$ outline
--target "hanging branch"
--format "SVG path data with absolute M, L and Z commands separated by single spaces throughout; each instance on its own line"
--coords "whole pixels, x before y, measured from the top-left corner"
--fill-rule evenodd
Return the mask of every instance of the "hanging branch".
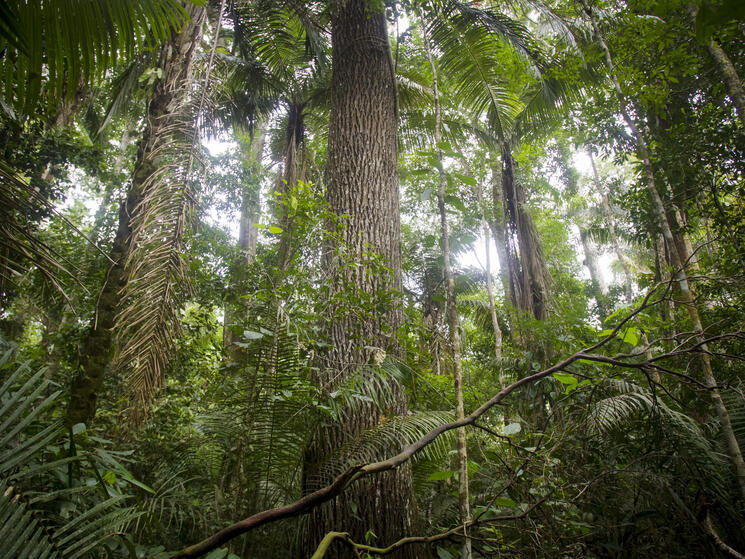
M 550 367 L 516 381 L 502 389 L 470 414 L 461 419 L 439 425 L 395 455 L 385 460 L 353 466 L 339 476 L 330 484 L 290 504 L 263 511 L 231 525 L 202 541 L 173 554 L 170 559 L 189 559 L 199 557 L 223 545 L 238 536 L 249 532 L 262 525 L 305 514 L 322 504 L 343 493 L 345 489 L 360 479 L 398 468 L 405 464 L 444 433 L 474 424 L 514 392 L 558 372 L 567 370 L 569 366 L 581 360 L 608 363 L 622 367 L 642 370 L 655 367 L 662 372 L 683 377 L 690 381 L 695 382 L 691 377 L 662 367 L 651 361 L 628 361 L 620 357 L 608 357 L 593 353 L 616 338 L 626 325 L 644 311 L 660 301 L 651 299 L 667 284 L 658 284 L 651 289 L 640 304 L 606 336 L 596 343 L 575 353 Z M 700 346 L 677 350 L 673 355 L 695 354 L 700 351 Z M 702 383 L 696 383 L 701 387 L 708 390 L 716 389 Z M 464 525 L 459 525 L 454 531 L 462 531 Z M 706 343 L 720 338 L 702 340 Z

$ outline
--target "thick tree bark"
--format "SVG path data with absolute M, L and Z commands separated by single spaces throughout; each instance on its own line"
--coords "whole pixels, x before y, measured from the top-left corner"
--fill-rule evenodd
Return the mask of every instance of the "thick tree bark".
M 398 353 L 396 334 L 402 322 L 400 303 L 401 277 L 399 189 L 397 162 L 397 126 L 395 81 L 384 13 L 375 11 L 367 0 L 350 0 L 334 3 L 331 15 L 332 41 L 332 109 L 329 133 L 327 177 L 327 199 L 332 211 L 341 218 L 340 226 L 345 249 L 340 258 L 351 258 L 358 265 L 335 267 L 334 247 L 329 247 L 328 265 L 334 282 L 331 289 L 338 293 L 351 288 L 365 298 L 383 297 L 388 300 L 374 316 L 361 317 L 350 310 L 338 307 L 330 328 L 333 350 L 328 357 L 329 367 L 321 370 L 318 381 L 323 389 L 331 389 L 346 379 L 355 368 L 388 353 Z M 362 540 L 370 529 L 380 542 L 394 541 L 414 531 L 416 511 L 412 489 L 410 469 L 406 467 L 362 480 L 342 496 L 312 511 L 303 557 L 311 555 L 327 532 L 341 529 Z M 304 474 L 304 493 L 310 493 L 333 479 L 323 465 L 348 441 L 386 420 L 382 409 L 370 404 L 363 412 L 348 416 L 340 424 L 319 430 L 306 451 Z M 405 414 L 408 402 L 402 389 L 392 384 L 385 415 Z M 380 256 L 389 272 L 371 269 L 365 264 L 371 251 Z M 348 557 L 348 550 L 342 546 L 334 546 L 327 557 Z M 422 551 L 416 548 L 401 551 L 396 557 L 419 557 Z
M 437 202 L 439 214 L 444 277 L 447 291 L 447 314 L 450 342 L 453 359 L 453 379 L 456 398 L 456 419 L 461 420 L 465 417 L 463 393 L 462 348 L 455 290 L 455 283 L 452 269 L 447 218 L 445 202 L 447 179 L 443 166 L 443 154 L 440 148 L 436 147 L 439 181 L 438 185 Z M 469 497 L 467 443 L 465 428 L 460 428 L 456 431 L 458 459 L 458 498 L 460 522 L 463 526 L 464 539 L 460 555 L 464 559 L 472 559 L 472 544 L 466 526 L 471 519 Z M 437 147 L 441 141 L 441 109 L 437 68 L 432 53 L 426 30 L 426 24 L 422 18 L 422 31 L 430 68 L 433 78 L 433 90 L 435 105 L 435 122 L 434 139 Z
M 585 0 L 582 0 L 585 11 L 589 17 L 596 36 L 605 55 L 606 64 L 619 102 L 622 115 L 636 142 L 638 151 L 646 177 L 647 188 L 652 202 L 652 209 L 663 237 L 668 247 L 674 272 L 674 278 L 679 289 L 682 302 L 687 310 L 701 350 L 701 362 L 704 379 L 708 387 L 724 438 L 726 442 L 742 498 L 745 500 L 745 463 L 742 452 L 732 426 L 730 416 L 723 400 L 712 368 L 708 346 L 705 341 L 704 331 L 696 303 L 696 299 L 691 287 L 684 267 L 691 254 L 679 254 L 680 247 L 676 245 L 663 201 L 655 181 L 655 176 L 647 144 L 627 109 L 627 100 L 621 89 L 609 49 L 599 30 L 593 13 L 588 7 Z
M 505 225 L 504 218 L 505 212 L 503 198 L 501 166 L 495 164 L 492 168 L 492 186 L 491 190 L 492 198 L 491 218 L 488 223 L 492 233 L 498 258 L 499 272 L 499 276 L 503 286 L 504 296 L 510 298 L 510 279 L 508 256 L 505 241 Z M 515 306 L 515 300 L 510 301 Z
M 113 346 L 113 336 L 112 331 L 121 300 L 121 292 L 126 283 L 124 265 L 130 249 L 132 219 L 144 197 L 150 178 L 159 169 L 158 150 L 168 139 L 172 118 L 179 107 L 178 101 L 185 92 L 184 85 L 190 80 L 192 63 L 197 49 L 205 12 L 204 8 L 192 7 L 190 11 L 191 21 L 180 34 L 175 35 L 162 48 L 159 64 L 163 74 L 148 102 L 146 120 L 147 124 L 140 142 L 131 184 L 128 189 L 126 200 L 121 206 L 119 214 L 119 224 L 110 255 L 113 262 L 106 275 L 89 333 L 83 344 L 79 372 L 72 384 L 66 419 L 67 424 L 88 423 L 95 417 L 98 396 L 102 388 L 106 370 L 111 361 Z

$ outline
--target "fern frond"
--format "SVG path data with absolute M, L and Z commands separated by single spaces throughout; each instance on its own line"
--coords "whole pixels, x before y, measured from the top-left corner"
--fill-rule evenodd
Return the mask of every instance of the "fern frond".
M 50 422 L 44 417 L 57 402 L 61 391 L 55 391 L 45 397 L 53 383 L 44 377 L 44 368 L 32 374 L 27 364 L 16 365 L 11 361 L 12 349 L 3 354 L 4 367 L 0 364 L 0 378 L 7 377 L 0 388 L 0 419 L 2 423 L 0 445 L 0 539 L 3 543 L 3 557 L 10 559 L 77 559 L 85 556 L 113 533 L 122 531 L 139 513 L 134 509 L 124 505 L 125 496 L 115 496 L 87 507 L 65 523 L 38 505 L 62 498 L 67 502 L 76 497 L 85 497 L 92 489 L 86 486 L 70 487 L 54 491 L 38 491 L 40 480 L 48 479 L 43 474 L 75 462 L 80 462 L 81 456 L 72 456 L 55 460 L 44 460 L 45 449 L 63 437 L 65 433 L 60 420 Z M 32 481 L 36 491 L 25 490 L 25 484 Z
M 409 414 L 384 418 L 381 422 L 350 440 L 333 454 L 327 457 L 318 469 L 323 479 L 333 478 L 355 464 L 378 461 L 394 455 L 436 427 L 455 420 L 451 411 L 422 411 Z M 415 461 L 420 460 L 439 460 L 452 448 L 454 440 L 454 432 L 450 431 L 426 448 L 415 457 Z

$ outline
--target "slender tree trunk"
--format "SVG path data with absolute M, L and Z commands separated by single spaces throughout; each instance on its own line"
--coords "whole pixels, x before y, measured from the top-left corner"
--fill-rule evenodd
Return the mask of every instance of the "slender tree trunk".
M 480 209 L 481 209 L 482 233 L 484 237 L 485 257 L 485 264 L 487 295 L 489 302 L 490 316 L 494 333 L 495 353 L 495 358 L 499 366 L 500 372 L 500 382 L 504 384 L 503 370 L 501 366 L 502 354 L 502 332 L 498 322 L 494 293 L 491 260 L 491 251 L 489 234 L 490 230 L 486 216 L 483 200 L 483 195 L 480 183 L 477 188 L 477 198 Z
M 421 27 L 430 68 L 433 78 L 433 86 L 435 117 L 434 137 L 436 148 L 439 178 L 437 199 L 439 214 L 444 274 L 447 292 L 447 312 L 450 342 L 453 356 L 453 377 L 456 400 L 456 419 L 460 420 L 464 418 L 463 380 L 462 369 L 462 348 L 454 279 L 451 264 L 448 226 L 445 202 L 447 179 L 443 166 L 443 154 L 439 146 L 441 139 L 441 109 L 437 69 L 427 35 L 425 21 L 421 18 Z M 465 527 L 470 520 L 467 443 L 465 427 L 460 427 L 457 431 L 458 472 L 458 496 L 460 519 L 465 537 L 460 556 L 465 559 L 471 559 L 472 555 L 471 540 Z
M 242 186 L 241 206 L 239 228 L 238 244 L 240 251 L 240 255 L 236 264 L 230 284 L 231 291 L 239 289 L 245 283 L 247 267 L 253 262 L 256 252 L 258 230 L 255 225 L 259 221 L 260 202 L 259 198 L 261 159 L 264 147 L 265 131 L 263 124 L 258 126 L 251 140 L 240 139 L 239 143 L 246 175 L 246 180 Z M 223 332 L 223 347 L 232 349 L 233 357 L 237 358 L 237 348 L 233 344 L 233 334 L 231 328 L 235 320 L 234 314 L 237 309 L 236 298 L 237 293 L 228 293 L 224 309 Z
M 608 197 L 602 186 L 595 162 L 592 152 L 588 149 L 588 153 L 590 160 L 596 189 L 601 199 L 601 203 L 609 230 L 612 244 L 615 253 L 622 267 L 624 274 L 625 297 L 629 305 L 632 301 L 633 296 L 632 285 L 632 276 L 628 260 L 622 250 L 620 242 L 615 225 L 615 221 Z
M 706 49 L 726 87 L 729 95 L 734 105 L 741 123 L 745 128 L 745 89 L 735 67 L 727 54 L 712 37 L 706 45 Z M 687 4 L 686 8 L 688 12 L 691 25 L 695 30 L 696 18 L 699 10 L 698 6 Z
M 168 129 L 176 106 L 175 100 L 183 94 L 185 84 L 190 79 L 191 67 L 198 44 L 205 13 L 203 8 L 192 7 L 190 11 L 191 21 L 180 34 L 174 36 L 162 48 L 159 64 L 163 74 L 148 102 L 146 118 L 147 124 L 140 142 L 132 179 L 125 202 L 121 206 L 119 214 L 119 224 L 110 255 L 111 260 L 115 263 L 108 270 L 99 296 L 89 334 L 83 342 L 79 372 L 72 384 L 66 419 L 67 424 L 88 423 L 95 417 L 98 396 L 102 388 L 106 370 L 111 361 L 113 346 L 112 330 L 121 300 L 121 292 L 126 283 L 124 265 L 130 249 L 132 219 L 144 199 L 150 178 L 159 169 L 158 150 L 170 133 Z
M 745 128 L 745 90 L 743 87 L 743 83 L 730 59 L 726 53 L 713 38 L 711 39 L 706 48 L 726 86 L 730 97 L 734 104 L 741 123 Z
M 346 252 L 358 265 L 334 269 L 333 255 L 328 256 L 328 265 L 337 279 L 332 287 L 338 293 L 351 287 L 365 297 L 374 299 L 381 294 L 394 295 L 375 317 L 360 319 L 359 314 L 339 308 L 331 325 L 332 352 L 329 356 L 329 367 L 320 369 L 318 381 L 323 389 L 331 389 L 349 376 L 351 370 L 387 353 L 398 353 L 396 334 L 402 322 L 402 311 L 400 306 L 401 272 L 396 96 L 393 68 L 384 12 L 375 10 L 367 0 L 349 0 L 333 4 L 331 15 L 332 49 L 332 109 L 329 131 L 327 178 L 327 198 L 331 211 L 342 217 L 340 225 Z M 414 532 L 416 511 L 413 495 L 410 468 L 401 468 L 361 480 L 340 496 L 311 512 L 304 557 L 310 556 L 328 530 L 346 530 L 359 542 L 370 529 L 377 535 L 376 542 L 391 542 Z M 332 476 L 322 465 L 348 441 L 384 421 L 384 411 L 371 404 L 365 411 L 341 420 L 342 424 L 320 429 L 306 451 L 303 480 L 306 493 L 328 483 Z M 389 397 L 385 416 L 405 414 L 408 406 L 404 390 L 391 382 Z M 371 250 L 382 257 L 390 273 L 372 272 L 364 263 Z M 393 556 L 400 558 L 421 557 L 422 548 L 410 545 Z M 335 544 L 326 556 L 336 558 L 349 557 L 349 549 Z
M 578 225 L 579 232 L 584 254 L 584 263 L 590 274 L 592 293 L 597 305 L 599 313 L 602 318 L 606 316 L 606 311 L 603 300 L 603 295 L 608 291 L 599 269 L 596 250 L 588 231 L 582 225 Z
M 684 265 L 689 258 L 690 254 L 679 254 L 668 220 L 663 202 L 656 185 L 654 173 L 646 141 L 627 110 L 627 101 L 621 89 L 610 52 L 599 30 L 593 13 L 588 7 L 585 0 L 582 0 L 583 6 L 590 19 L 596 36 L 605 54 L 606 63 L 620 106 L 622 115 L 636 141 L 639 154 L 645 173 L 653 211 L 664 239 L 668 246 L 676 281 L 680 292 L 682 301 L 687 310 L 702 351 L 701 358 L 704 379 L 709 389 L 724 438 L 726 442 L 743 500 L 745 500 L 745 462 L 731 423 L 730 417 L 720 393 L 717 381 L 714 375 L 705 338 L 704 331 L 693 292 L 688 280 Z

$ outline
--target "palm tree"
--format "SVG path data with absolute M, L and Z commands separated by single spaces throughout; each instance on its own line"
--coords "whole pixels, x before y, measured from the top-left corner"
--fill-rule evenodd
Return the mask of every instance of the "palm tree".
M 97 399 L 113 354 L 113 330 L 117 322 L 123 325 L 123 337 L 127 341 L 118 358 L 120 363 L 129 364 L 137 357 L 138 361 L 133 374 L 136 398 L 145 402 L 160 383 L 166 348 L 171 344 L 169 325 L 179 311 L 174 292 L 181 282 L 180 261 L 173 255 L 180 252 L 188 195 L 180 184 L 175 191 L 163 187 L 174 179 L 169 175 L 180 168 L 172 159 L 168 164 L 167 149 L 177 141 L 177 150 L 192 138 L 183 138 L 179 122 L 184 116 L 186 85 L 190 83 L 192 66 L 199 42 L 206 9 L 191 6 L 188 10 L 190 20 L 183 30 L 167 41 L 162 48 L 158 65 L 161 76 L 147 102 L 146 127 L 139 145 L 137 158 L 125 201 L 120 208 L 118 227 L 110 255 L 112 261 L 99 297 L 96 312 L 83 348 L 79 373 L 72 384 L 67 416 L 67 424 L 89 423 L 95 415 Z M 133 286 L 138 287 L 138 282 L 147 281 L 147 289 L 124 309 L 122 302 L 126 286 L 131 294 Z M 161 248 L 156 245 L 164 236 L 169 240 Z
M 183 4 L 177 0 L 118 0 L 82 4 L 71 10 L 67 2 L 54 0 L 41 3 L 12 0 L 3 4 L 0 15 L 0 76 L 3 86 L 0 96 L 0 110 L 4 123 L 17 127 L 33 121 L 45 121 L 52 126 L 69 123 L 79 106 L 85 91 L 101 81 L 117 61 L 132 59 L 136 51 L 153 47 L 186 23 L 188 16 Z M 50 284 L 63 293 L 63 277 L 74 277 L 77 271 L 67 269 L 34 233 L 34 217 L 54 213 L 54 208 L 44 190 L 28 184 L 11 165 L 0 161 L 0 202 L 3 225 L 0 229 L 0 249 L 4 253 L 0 265 L 4 282 L 10 281 L 24 269 L 24 262 L 30 262 L 47 278 Z M 4 125 L 3 134 L 13 134 Z M 71 224 L 67 223 L 71 230 L 79 234 Z
M 594 35 L 603 53 L 607 70 L 618 102 L 621 114 L 634 139 L 646 180 L 646 187 L 651 200 L 652 212 L 668 248 L 673 269 L 673 280 L 677 286 L 684 306 L 689 316 L 698 343 L 702 351 L 700 360 L 704 379 L 710 394 L 715 411 L 719 420 L 731 462 L 734 469 L 741 496 L 745 501 L 745 461 L 742 450 L 732 425 L 732 421 L 715 376 L 696 297 L 687 275 L 686 268 L 692 255 L 685 243 L 676 242 L 673 230 L 679 211 L 674 207 L 670 210 L 666 209 L 654 172 L 649 146 L 636 121 L 629 110 L 629 100 L 623 92 L 611 52 L 600 29 L 595 12 L 585 0 L 582 0 L 582 8 L 592 27 Z

